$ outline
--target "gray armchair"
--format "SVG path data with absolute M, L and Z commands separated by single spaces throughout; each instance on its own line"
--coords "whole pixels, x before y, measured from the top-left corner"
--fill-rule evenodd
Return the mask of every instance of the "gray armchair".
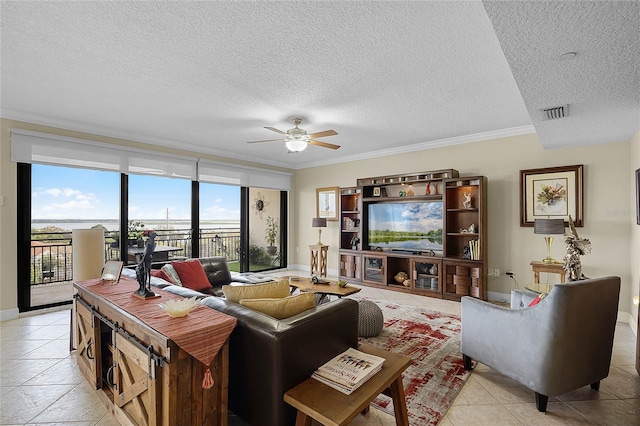
M 617 315 L 620 286 L 620 277 L 605 277 L 555 285 L 547 296 L 534 306 L 528 307 L 529 303 L 537 296 L 533 293 L 516 290 L 512 291 L 511 309 L 506 308 L 470 297 L 463 297 L 461 309 L 462 330 L 461 335 L 461 349 L 466 370 L 472 369 L 472 360 L 476 360 L 505 375 L 534 391 L 538 410 L 545 413 L 548 396 L 557 396 L 586 385 L 598 391 L 600 380 L 608 377 Z

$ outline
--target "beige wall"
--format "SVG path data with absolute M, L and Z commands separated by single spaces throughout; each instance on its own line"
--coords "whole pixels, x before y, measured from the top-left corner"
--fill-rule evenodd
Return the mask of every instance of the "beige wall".
M 637 225 L 635 213 L 636 209 L 635 186 L 635 170 L 640 169 L 640 130 L 634 137 L 631 142 L 631 148 L 630 157 L 631 161 L 630 170 L 631 180 L 630 187 L 632 194 L 630 198 L 630 218 L 632 230 L 631 237 L 630 257 L 631 273 L 631 294 L 636 296 L 640 295 L 640 225 Z M 638 307 L 632 305 L 630 311 L 634 318 L 633 324 L 637 325 L 639 312 Z M 635 331 L 637 336 L 638 330 Z
M 309 224 L 315 213 L 315 188 L 330 186 L 354 186 L 357 178 L 452 168 L 458 170 L 461 175 L 484 175 L 488 177 L 488 220 L 489 267 L 501 269 L 501 277 L 489 277 L 488 290 L 507 295 L 516 283 L 503 274 L 509 270 L 513 271 L 520 287 L 533 281 L 533 277 L 529 262 L 546 257 L 544 238 L 533 234 L 533 229 L 519 226 L 519 170 L 524 169 L 581 164 L 585 165 L 585 227 L 577 229 L 580 236 L 589 238 L 593 248 L 592 253 L 581 258 L 586 276 L 620 275 L 623 283 L 620 301 L 620 311 L 631 312 L 632 277 L 629 257 L 631 225 L 628 215 L 629 196 L 632 192 L 629 176 L 630 164 L 630 142 L 623 142 L 576 148 L 548 150 L 542 148 L 535 134 L 474 143 L 307 169 L 296 172 L 296 189 L 297 199 L 293 211 L 299 244 L 291 249 L 294 257 L 290 261 L 308 267 L 308 244 L 315 241 L 315 232 Z M 339 222 L 330 222 L 323 236 L 323 242 L 329 245 L 329 268 L 337 272 Z M 553 256 L 557 259 L 564 257 L 564 241 L 560 238 L 553 244 Z M 549 282 L 557 282 L 557 275 L 552 275 Z

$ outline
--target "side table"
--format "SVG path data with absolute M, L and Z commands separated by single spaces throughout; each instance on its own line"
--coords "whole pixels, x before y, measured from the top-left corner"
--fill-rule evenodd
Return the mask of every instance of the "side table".
M 310 274 L 312 275 L 317 274 L 321 277 L 327 277 L 327 261 L 328 247 L 330 246 L 324 245 L 319 245 L 309 245 L 310 253 Z
M 540 272 L 558 274 L 560 275 L 560 283 L 566 282 L 565 278 L 565 274 L 564 265 L 561 263 L 546 263 L 542 261 L 532 261 L 530 264 L 534 273 L 534 283 L 537 284 L 540 282 Z
M 411 363 L 411 359 L 403 355 L 393 353 L 367 345 L 359 345 L 358 350 L 385 358 L 382 370 L 376 374 L 350 395 L 345 394 L 326 385 L 312 378 L 306 380 L 288 391 L 284 395 L 284 400 L 297 409 L 296 426 L 311 426 L 313 419 L 326 426 L 343 426 L 349 424 L 359 413 L 368 411 L 369 405 L 381 392 L 392 397 L 397 426 L 409 426 L 407 409 L 402 379 L 402 374 Z

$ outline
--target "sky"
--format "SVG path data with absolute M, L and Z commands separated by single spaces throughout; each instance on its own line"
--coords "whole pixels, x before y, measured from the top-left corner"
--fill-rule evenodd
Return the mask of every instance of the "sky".
M 32 168 L 32 219 L 42 220 L 99 219 L 110 219 L 117 220 L 119 216 L 120 173 L 74 168 L 34 164 Z M 191 205 L 191 180 L 138 175 L 129 175 L 129 218 L 135 220 L 165 220 L 168 208 L 170 220 L 189 220 Z M 240 220 L 240 187 L 200 183 L 200 220 Z

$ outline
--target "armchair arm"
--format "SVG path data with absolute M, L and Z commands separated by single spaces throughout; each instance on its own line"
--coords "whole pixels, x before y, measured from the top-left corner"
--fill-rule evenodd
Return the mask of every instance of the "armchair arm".
M 461 343 L 461 353 L 490 367 L 521 383 L 529 383 L 532 390 L 545 394 L 544 388 L 536 388 L 540 384 L 539 377 L 544 377 L 544 372 L 551 362 L 547 357 L 553 352 L 549 350 L 552 343 L 549 321 L 546 321 L 540 305 L 530 308 L 520 309 L 510 309 L 470 297 L 462 297 L 461 302 L 461 318 L 462 322 Z

